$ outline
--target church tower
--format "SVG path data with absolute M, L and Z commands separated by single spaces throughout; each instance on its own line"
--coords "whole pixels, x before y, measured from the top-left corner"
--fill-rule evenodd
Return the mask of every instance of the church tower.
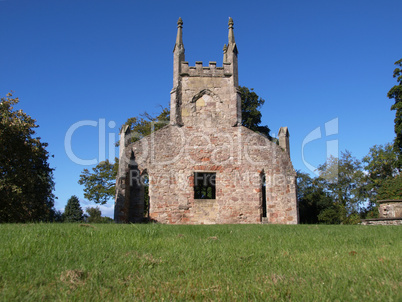
M 171 101 L 170 106 L 171 110 L 170 121 L 171 125 L 190 127 L 201 127 L 205 128 L 228 127 L 239 126 L 241 123 L 241 100 L 238 91 L 238 52 L 234 37 L 233 22 L 232 18 L 229 18 L 229 24 L 228 44 L 224 46 L 223 61 L 223 67 L 217 67 L 215 62 L 209 62 L 208 66 L 203 66 L 203 62 L 197 61 L 194 66 L 189 66 L 189 63 L 185 61 L 185 57 L 183 39 L 183 21 L 179 17 L 176 41 L 173 52 L 173 88 L 171 92 Z

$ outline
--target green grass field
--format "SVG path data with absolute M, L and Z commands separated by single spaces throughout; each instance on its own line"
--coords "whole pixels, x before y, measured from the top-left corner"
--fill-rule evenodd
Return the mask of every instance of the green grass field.
M 246 301 L 402 301 L 402 226 L 331 226 L 301 225 L 291 226 L 269 225 L 222 225 L 202 226 L 136 225 L 99 224 L 95 225 L 65 224 L 0 224 L 0 301 L 54 301 L 136 301 L 151 300 L 186 301 L 190 300 L 231 301 L 237 300 Z

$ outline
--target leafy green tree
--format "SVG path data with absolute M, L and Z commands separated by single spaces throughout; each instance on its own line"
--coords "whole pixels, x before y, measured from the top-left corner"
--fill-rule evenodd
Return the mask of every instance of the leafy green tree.
M 374 187 L 378 187 L 382 180 L 392 177 L 397 174 L 399 174 L 400 170 L 397 165 L 398 165 L 398 155 L 394 152 L 392 144 L 386 144 L 385 146 L 381 145 L 375 145 L 371 147 L 368 155 L 364 157 L 362 161 L 365 165 L 365 170 L 369 173 L 369 177 L 372 181 Z
M 112 219 L 108 217 L 104 217 L 100 216 L 102 215 L 101 211 L 98 206 L 96 207 L 88 207 L 86 210 L 87 214 L 89 215 L 87 219 L 88 222 L 91 223 L 110 223 L 114 222 L 113 219 Z
M 360 161 L 351 155 L 349 151 L 341 152 L 340 159 L 332 156 L 328 159 L 326 163 L 318 167 L 319 175 L 319 179 L 325 187 L 325 189 L 336 205 L 335 211 L 338 211 L 339 217 L 339 221 L 342 223 L 348 223 L 356 220 L 354 218 L 358 212 L 359 213 L 362 208 L 365 201 L 365 196 L 364 192 L 365 184 L 365 176 Z
M 394 119 L 395 124 L 394 129 L 396 136 L 394 142 L 394 148 L 395 152 L 399 155 L 398 162 L 398 167 L 402 169 L 402 69 L 398 68 L 402 66 L 402 58 L 395 63 L 395 65 L 400 66 L 395 69 L 393 73 L 393 77 L 397 79 L 398 84 L 391 88 L 387 95 L 390 99 L 394 99 L 394 103 L 391 107 L 391 110 L 396 110 L 395 121 Z
M 83 211 L 80 205 L 79 200 L 77 196 L 73 195 L 74 196 L 71 196 L 66 205 L 64 213 L 64 221 L 69 222 L 79 222 L 83 220 Z
M 398 178 L 395 179 L 400 173 L 398 161 L 398 155 L 391 144 L 387 144 L 384 146 L 380 145 L 376 145 L 370 148 L 369 154 L 364 157 L 362 161 L 365 165 L 364 169 L 366 172 L 365 176 L 366 180 L 365 190 L 368 198 L 369 203 L 368 211 L 373 211 L 370 215 L 375 217 L 378 213 L 377 206 L 377 200 L 384 199 L 388 199 L 396 197 L 395 193 L 396 191 L 392 188 L 398 184 Z M 389 195 L 384 198 L 387 193 Z M 379 196 L 380 192 L 382 197 Z
M 117 157 L 115 160 L 115 164 L 110 163 L 109 160 L 103 161 L 99 163 L 96 167 L 92 168 L 92 173 L 88 169 L 84 169 L 82 173 L 78 182 L 80 185 L 84 185 L 84 197 L 91 201 L 96 203 L 105 204 L 109 199 L 114 197 L 115 193 L 115 184 L 118 168 Z
M 46 221 L 51 220 L 54 214 L 54 196 L 52 192 L 54 188 L 53 174 L 53 170 L 48 163 L 49 155 L 46 150 L 47 144 L 41 142 L 41 137 L 35 137 L 36 133 L 34 129 L 38 127 L 35 120 L 21 110 L 14 110 L 13 106 L 19 103 L 18 98 L 13 98 L 10 92 L 6 98 L 0 98 L 0 144 L 1 148 L 0 155 L 0 222 L 17 222 Z
M 342 209 L 340 205 L 338 204 L 332 204 L 331 206 L 322 210 L 317 217 L 320 222 L 320 223 L 327 224 L 340 224 L 341 222 L 341 217 Z
M 387 178 L 382 184 L 382 185 L 378 190 L 378 200 L 395 199 L 402 199 L 402 175 L 400 174 L 396 176 L 391 178 Z
M 89 223 L 97 223 L 101 222 L 102 219 L 101 214 L 101 210 L 98 208 L 100 207 L 88 207 L 86 210 L 87 214 L 89 215 L 88 220 Z
M 242 120 L 242 125 L 252 130 L 262 134 L 266 136 L 267 138 L 271 139 L 269 126 L 261 126 L 261 119 L 262 115 L 259 109 L 262 107 L 265 102 L 265 100 L 259 97 L 253 90 L 253 88 L 249 89 L 246 87 L 239 87 L 240 94 L 241 98 Z
M 63 222 L 64 220 L 64 212 L 63 214 L 60 210 L 56 210 L 50 220 L 52 222 Z
M 327 218 L 328 214 L 323 215 L 327 210 L 336 211 L 336 207 L 332 201 L 331 197 L 329 197 L 322 182 L 320 182 L 318 178 L 312 178 L 306 173 L 299 171 L 297 173 L 297 197 L 299 204 L 300 223 L 314 224 L 323 222 L 324 223 L 337 223 L 337 220 L 332 219 L 331 218 L 329 222 Z

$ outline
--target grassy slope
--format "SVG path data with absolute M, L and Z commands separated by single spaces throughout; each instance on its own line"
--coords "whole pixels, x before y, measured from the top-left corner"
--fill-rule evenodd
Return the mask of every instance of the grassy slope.
M 84 226 L 77 224 L 21 224 L 17 225 L 0 225 L 0 300 L 67 300 L 71 301 L 126 300 L 221 300 L 249 300 L 346 301 L 356 300 L 375 301 L 401 301 L 402 269 L 402 228 L 397 226 L 329 226 L 229 225 L 193 226 L 141 225 L 98 225 Z

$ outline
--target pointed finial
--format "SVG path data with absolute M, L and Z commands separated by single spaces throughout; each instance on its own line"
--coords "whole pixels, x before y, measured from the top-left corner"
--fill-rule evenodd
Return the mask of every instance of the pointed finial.
M 223 63 L 227 63 L 227 53 L 228 47 L 225 43 L 223 49 Z
M 178 27 L 182 28 L 183 22 L 181 17 L 180 16 L 177 22 L 178 28 L 180 28 Z
M 229 28 L 233 28 L 234 23 L 232 18 L 230 17 L 229 16 L 229 20 L 228 24 Z
M 180 16 L 177 22 L 177 29 L 178 27 L 177 31 L 176 44 L 177 46 L 181 46 L 183 45 L 182 36 L 182 28 L 183 22 L 181 18 Z
M 233 30 L 233 27 L 234 23 L 232 18 L 230 16 L 229 19 L 229 23 L 228 21 L 229 31 L 228 40 L 229 44 L 234 44 L 235 42 Z

